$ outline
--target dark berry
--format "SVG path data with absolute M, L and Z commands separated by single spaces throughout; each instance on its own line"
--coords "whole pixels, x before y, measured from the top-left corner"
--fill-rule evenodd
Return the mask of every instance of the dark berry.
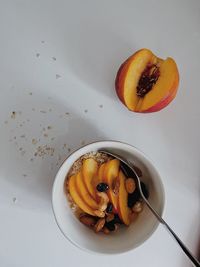
M 107 206 L 106 212 L 108 213 L 112 213 L 113 207 L 112 203 L 110 201 Z
M 114 221 L 115 220 L 108 222 L 104 225 L 108 228 L 109 231 L 114 231 L 115 230 L 115 226 Z
M 128 194 L 128 207 L 131 208 L 140 198 L 140 193 L 137 187 L 136 189 L 132 194 Z
M 128 195 L 128 206 L 129 208 L 133 207 L 133 206 L 141 197 L 140 193 L 138 188 L 136 188 L 136 189 L 133 193 Z M 147 189 L 145 184 L 142 181 L 141 184 L 142 191 L 145 197 L 148 199 L 149 195 L 149 193 Z
M 130 169 L 127 165 L 122 162 L 120 164 L 121 169 L 125 175 L 125 176 L 129 177 L 133 177 L 131 178 L 136 179 L 136 177 L 135 172 Z
M 103 192 L 104 192 L 108 190 L 109 188 L 108 184 L 104 183 L 99 183 L 96 188 L 98 190 L 96 191 Z
M 139 177 L 140 177 L 144 176 L 142 175 L 142 171 L 136 166 L 134 166 L 134 169 L 136 173 Z
M 114 217 L 114 223 L 117 224 L 123 224 L 123 223 L 119 217 L 118 214 L 115 214 Z
M 141 184 L 142 191 L 146 199 L 147 198 L 148 200 L 149 194 L 149 193 L 146 186 L 142 181 Z

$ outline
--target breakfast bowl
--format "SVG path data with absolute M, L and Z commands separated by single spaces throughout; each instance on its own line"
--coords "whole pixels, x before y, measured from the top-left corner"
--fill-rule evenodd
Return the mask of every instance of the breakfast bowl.
M 117 254 L 129 251 L 144 243 L 155 231 L 159 224 L 158 221 L 146 205 L 144 205 L 142 212 L 138 215 L 136 220 L 127 227 L 121 227 L 117 232 L 107 235 L 96 233 L 81 223 L 76 217 L 72 208 L 65 189 L 66 179 L 68 179 L 68 175 L 74 163 L 88 153 L 102 151 L 107 151 L 117 155 L 127 160 L 137 168 L 142 173 L 141 180 L 146 186 L 148 190 L 148 200 L 161 217 L 162 216 L 164 205 L 164 190 L 161 178 L 152 161 L 143 153 L 136 148 L 128 144 L 116 141 L 99 141 L 84 146 L 72 153 L 62 164 L 55 178 L 52 193 L 52 205 L 55 218 L 58 226 L 63 234 L 71 243 L 84 250 L 90 252 L 108 254 Z

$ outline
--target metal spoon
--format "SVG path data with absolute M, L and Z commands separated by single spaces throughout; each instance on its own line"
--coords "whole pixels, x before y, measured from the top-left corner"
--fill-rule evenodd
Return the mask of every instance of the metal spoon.
M 134 177 L 136 177 L 138 187 L 142 198 L 148 207 L 155 216 L 159 221 L 161 223 L 162 223 L 171 234 L 177 242 L 188 257 L 190 259 L 194 266 L 200 267 L 200 263 L 192 254 L 189 250 L 175 233 L 170 227 L 164 220 L 156 211 L 151 205 L 147 199 L 144 195 L 142 190 L 140 178 L 139 177 L 134 169 L 132 164 L 128 161 L 124 159 L 120 156 L 115 154 L 108 151 L 103 150 L 99 150 L 98 152 L 107 154 L 117 159 L 118 159 L 133 173 Z M 124 170 L 123 166 L 122 169 Z

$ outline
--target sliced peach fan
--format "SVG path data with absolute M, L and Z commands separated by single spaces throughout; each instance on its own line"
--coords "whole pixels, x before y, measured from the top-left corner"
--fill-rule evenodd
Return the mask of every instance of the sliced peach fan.
M 90 215 L 95 216 L 94 210 L 89 206 L 88 206 L 79 194 L 77 189 L 76 180 L 76 175 L 69 177 L 69 192 L 74 201 L 77 205 L 80 208 L 85 212 Z
M 79 209 L 80 221 L 87 226 L 94 228 L 95 232 L 104 231 L 108 233 L 108 230 L 113 232 L 118 228 L 117 224 L 120 223 L 124 224 L 128 226 L 132 221 L 131 215 L 133 213 L 131 208 L 133 208 L 135 203 L 130 205 L 129 197 L 132 197 L 128 194 L 133 194 L 136 187 L 134 179 L 125 175 L 120 168 L 120 161 L 117 159 L 109 159 L 108 161 L 98 162 L 92 158 L 88 158 L 81 161 L 82 165 L 79 169 L 74 172 L 72 171 L 71 176 L 67 176 L 68 182 L 67 190 L 71 197 L 72 201 L 75 205 L 75 211 L 77 206 Z M 96 227 L 100 224 L 101 227 Z M 95 195 L 92 195 L 94 191 Z M 140 211 L 133 211 L 136 212 Z
M 173 100 L 176 95 L 179 82 L 179 75 L 177 67 L 175 62 L 172 58 L 168 58 L 164 60 L 157 57 L 148 49 L 141 49 L 125 61 L 121 66 L 117 74 L 116 81 L 116 91 L 120 99 L 127 108 L 132 111 L 139 112 L 154 112 L 159 110 L 163 108 L 167 105 Z

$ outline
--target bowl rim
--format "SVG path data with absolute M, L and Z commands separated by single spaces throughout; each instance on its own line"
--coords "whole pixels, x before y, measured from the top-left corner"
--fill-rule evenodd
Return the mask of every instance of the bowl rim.
M 61 232 L 66 239 L 73 245 L 77 248 L 88 253 L 98 255 L 100 255 L 98 254 L 110 256 L 108 255 L 118 255 L 127 253 L 136 249 L 141 245 L 145 243 L 156 231 L 160 225 L 160 223 L 158 220 L 157 222 L 151 230 L 146 236 L 145 240 L 141 242 L 138 242 L 134 247 L 124 250 L 117 252 L 108 252 L 108 253 L 100 251 L 95 251 L 82 246 L 78 243 L 69 237 L 62 228 L 57 218 L 55 205 L 54 202 L 54 193 L 58 177 L 59 177 L 58 174 L 60 170 L 67 160 L 74 154 L 80 150 L 91 145 L 99 143 L 100 144 L 110 144 L 108 143 L 116 144 L 116 143 L 130 147 L 136 150 L 148 160 L 154 168 L 159 178 L 160 185 L 162 189 L 162 196 L 163 202 L 162 209 L 159 215 L 162 217 L 164 212 L 165 206 L 165 192 L 163 182 L 161 178 L 161 176 L 154 164 L 154 163 L 150 157 L 146 155 L 143 151 L 139 149 L 135 146 L 128 143 L 116 140 L 102 140 L 100 141 L 94 141 L 81 146 L 75 150 L 70 153 L 63 161 L 59 167 L 59 168 L 55 176 L 54 182 L 52 187 L 51 202 L 53 212 L 56 223 Z

